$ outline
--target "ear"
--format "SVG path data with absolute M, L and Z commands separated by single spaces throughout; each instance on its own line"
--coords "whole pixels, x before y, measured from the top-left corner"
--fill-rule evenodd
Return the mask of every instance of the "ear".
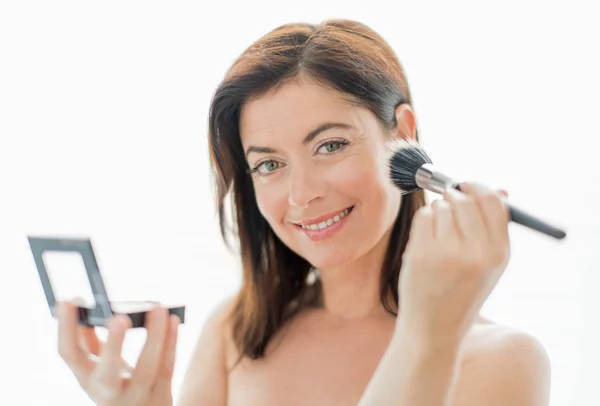
M 397 139 L 410 140 L 415 140 L 417 127 L 416 124 L 416 118 L 414 113 L 410 105 L 406 103 L 397 106 L 395 113 L 397 127 L 394 131 L 393 137 Z

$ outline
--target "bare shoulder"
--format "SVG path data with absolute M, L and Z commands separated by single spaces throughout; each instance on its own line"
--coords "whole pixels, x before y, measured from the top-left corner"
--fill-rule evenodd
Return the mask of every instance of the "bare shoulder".
M 473 328 L 465 340 L 461 371 L 455 394 L 455 406 L 468 406 L 477 404 L 496 405 L 509 404 L 515 406 L 547 406 L 549 402 L 551 366 L 548 354 L 542 343 L 531 334 L 509 326 L 497 324 L 490 320 L 481 319 Z
M 227 370 L 226 365 L 229 336 L 225 333 L 229 332 L 230 320 L 229 316 L 235 303 L 235 297 L 229 297 L 216 305 L 209 315 L 196 343 L 183 383 L 177 405 L 182 406 L 195 405 L 199 404 L 213 406 L 224 406 L 227 402 Z
M 233 310 L 237 298 L 236 294 L 225 298 L 220 302 L 216 304 L 210 313 L 204 328 L 207 331 L 211 331 L 215 332 L 224 333 L 229 326 L 231 321 L 230 316 Z

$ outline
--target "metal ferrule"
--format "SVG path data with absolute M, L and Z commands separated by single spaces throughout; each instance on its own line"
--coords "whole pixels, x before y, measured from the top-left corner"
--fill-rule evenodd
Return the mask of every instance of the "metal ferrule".
M 423 164 L 418 170 L 415 177 L 417 185 L 422 188 L 436 193 L 443 194 L 446 189 L 450 187 L 455 187 L 458 183 L 454 181 L 448 176 L 439 171 L 436 167 L 431 164 Z

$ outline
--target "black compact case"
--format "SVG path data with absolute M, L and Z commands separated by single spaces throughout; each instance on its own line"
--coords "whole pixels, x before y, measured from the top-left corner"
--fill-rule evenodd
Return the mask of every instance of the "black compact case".
M 56 298 L 43 257 L 44 252 L 48 251 L 69 252 L 79 253 L 82 258 L 95 301 L 95 307 L 84 307 L 78 306 L 79 314 L 79 324 L 89 326 L 106 326 L 107 321 L 115 314 L 123 314 L 130 317 L 133 328 L 144 327 L 147 312 L 155 307 L 161 306 L 167 308 L 170 314 L 177 315 L 183 324 L 185 317 L 185 306 L 166 307 L 157 302 L 147 301 L 111 302 L 108 297 L 91 242 L 88 238 L 56 238 L 27 236 L 42 285 L 52 316 L 56 318 Z

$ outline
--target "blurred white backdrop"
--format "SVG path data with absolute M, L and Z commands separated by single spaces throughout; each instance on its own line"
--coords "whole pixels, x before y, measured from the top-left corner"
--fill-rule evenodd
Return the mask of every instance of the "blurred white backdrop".
M 279 25 L 294 21 L 317 23 L 329 17 L 358 19 L 378 31 L 396 50 L 407 71 L 423 142 L 437 165 L 457 177 L 475 179 L 508 190 L 513 202 L 568 229 L 569 236 L 560 242 L 512 225 L 513 255 L 505 275 L 483 308 L 486 316 L 537 335 L 552 360 L 552 405 L 600 405 L 595 379 L 600 358 L 597 310 L 600 306 L 600 216 L 596 210 L 600 169 L 596 152 L 600 82 L 598 14 L 593 1 L 521 1 L 509 2 L 379 1 L 229 2 L 34 2 L 22 0 L 0 2 L 0 208 L 0 368 L 2 397 L 17 405 L 86 405 L 90 402 L 56 352 L 56 322 L 50 316 L 28 245 L 26 235 L 85 236 L 92 238 L 110 296 L 113 300 L 146 299 L 186 303 L 187 323 L 181 328 L 175 382 L 177 393 L 198 334 L 209 312 L 240 285 L 239 261 L 225 250 L 219 235 L 208 168 L 206 120 L 211 94 L 235 57 L 256 38 Z M 145 338 L 142 331 L 132 331 L 126 341 L 125 355 L 134 361 Z

